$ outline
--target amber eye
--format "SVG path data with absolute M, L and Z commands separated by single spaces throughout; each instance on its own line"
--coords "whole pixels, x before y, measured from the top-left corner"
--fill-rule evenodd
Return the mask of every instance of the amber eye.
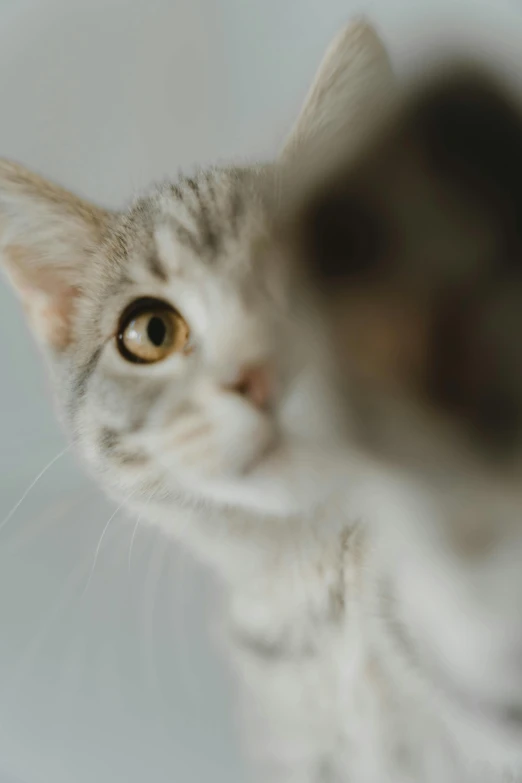
M 120 320 L 117 338 L 118 348 L 121 354 L 126 360 L 137 363 L 154 363 L 162 360 L 173 353 L 186 351 L 189 339 L 189 329 L 187 324 L 180 314 L 168 304 L 159 300 L 148 298 L 143 298 L 132 303 L 124 312 Z

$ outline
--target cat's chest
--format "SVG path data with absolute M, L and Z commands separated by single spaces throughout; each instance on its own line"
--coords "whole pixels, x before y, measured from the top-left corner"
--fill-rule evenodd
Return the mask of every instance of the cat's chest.
M 235 648 L 234 657 L 242 686 L 244 726 L 255 757 L 262 759 L 273 780 L 282 783 L 295 779 L 303 783 L 441 783 L 469 783 L 462 775 L 458 776 L 441 738 L 427 720 L 411 706 L 394 699 L 387 686 L 382 683 L 367 649 L 360 628 L 354 623 L 316 630 L 315 645 L 300 650 L 241 641 Z
M 325 572 L 327 588 L 322 591 L 308 583 L 299 587 L 300 581 L 266 585 L 241 596 L 229 628 L 229 643 L 241 683 L 247 740 L 255 748 L 255 756 L 264 759 L 274 781 L 298 780 L 303 783 L 441 783 L 498 783 L 502 778 L 490 773 L 481 777 L 467 772 L 456 757 L 451 739 L 430 709 L 410 697 L 384 664 L 367 631 L 367 611 L 360 599 L 357 581 L 357 569 L 342 568 L 342 579 Z

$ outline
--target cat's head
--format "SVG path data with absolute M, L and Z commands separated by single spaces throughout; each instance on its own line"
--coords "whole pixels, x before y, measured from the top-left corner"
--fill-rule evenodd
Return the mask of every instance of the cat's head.
M 318 338 L 304 305 L 296 318 L 289 303 L 296 300 L 284 265 L 262 253 L 267 233 L 265 209 L 266 179 L 277 176 L 278 166 L 211 169 L 173 183 L 154 187 L 121 213 L 95 207 L 12 163 L 0 163 L 0 241 L 3 266 L 21 297 L 32 328 L 50 364 L 63 416 L 80 449 L 108 487 L 122 497 L 143 498 L 156 490 L 157 496 L 244 506 L 267 512 L 286 513 L 323 491 L 330 464 L 317 442 L 335 428 L 334 410 L 321 417 L 320 372 L 309 373 L 310 359 L 321 354 Z M 318 136 L 335 130 L 335 113 L 341 101 L 353 117 L 354 135 L 391 79 L 388 60 L 378 37 L 365 22 L 357 22 L 345 30 L 330 49 L 281 158 L 288 161 L 312 146 Z

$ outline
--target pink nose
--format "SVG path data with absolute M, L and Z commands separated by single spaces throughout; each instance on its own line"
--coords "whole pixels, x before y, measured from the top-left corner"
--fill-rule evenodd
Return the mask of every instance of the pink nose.
M 258 365 L 256 366 L 248 366 L 241 369 L 235 381 L 226 388 L 230 391 L 234 392 L 248 400 L 252 405 L 261 410 L 267 410 L 270 406 L 273 394 L 273 377 L 267 365 Z

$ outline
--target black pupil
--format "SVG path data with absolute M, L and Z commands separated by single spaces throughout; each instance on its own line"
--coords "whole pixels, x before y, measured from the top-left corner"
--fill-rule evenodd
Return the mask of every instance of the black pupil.
M 150 319 L 147 328 L 147 334 L 149 339 L 156 347 L 160 347 L 164 342 L 167 331 L 164 320 L 160 316 L 155 316 Z

